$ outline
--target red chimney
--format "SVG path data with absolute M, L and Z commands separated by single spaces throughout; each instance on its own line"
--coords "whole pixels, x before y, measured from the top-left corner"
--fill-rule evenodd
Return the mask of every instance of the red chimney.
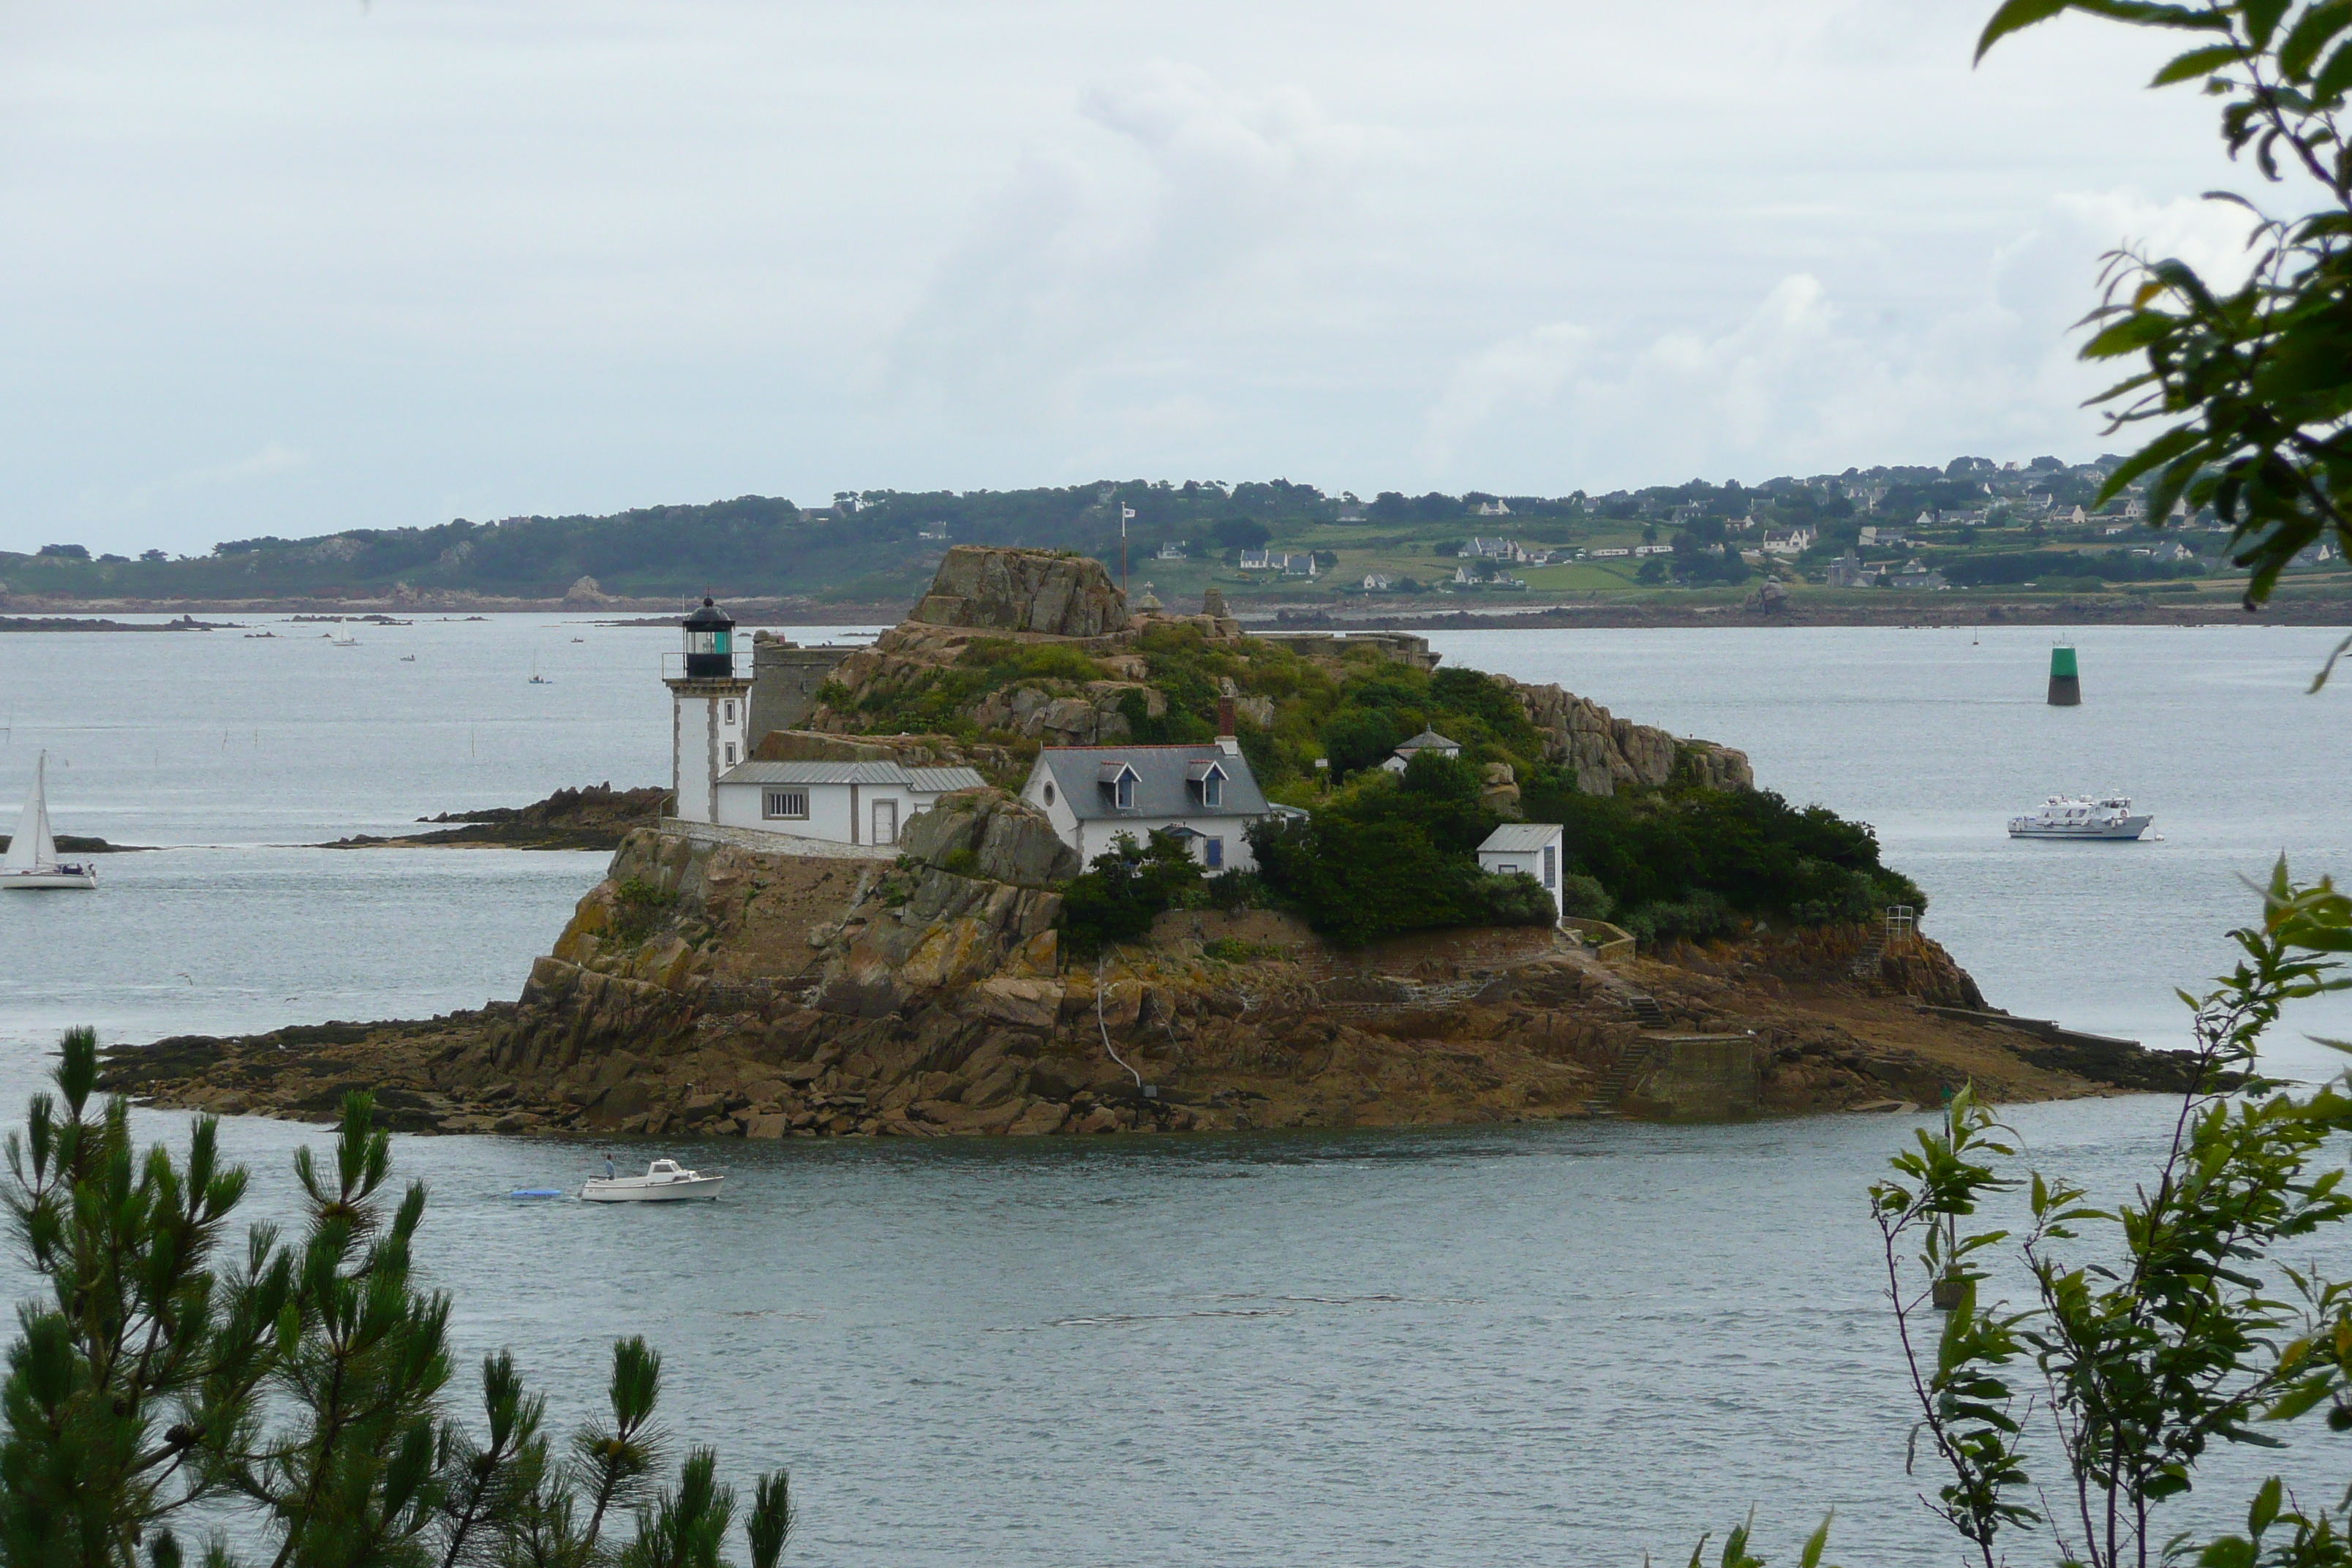
M 1229 696 L 1219 696 L 1217 712 L 1218 736 L 1223 737 L 1235 735 L 1236 710 L 1234 699 Z

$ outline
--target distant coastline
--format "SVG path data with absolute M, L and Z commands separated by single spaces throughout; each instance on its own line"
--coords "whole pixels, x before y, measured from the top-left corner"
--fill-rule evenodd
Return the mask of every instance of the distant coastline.
M 2015 594 L 1889 593 L 1865 599 L 1793 595 L 1765 610 L 1750 601 L 1691 602 L 1686 596 L 1643 598 L 1479 599 L 1465 605 L 1458 595 L 1435 604 L 1355 605 L 1318 602 L 1237 604 L 1233 614 L 1246 626 L 1272 629 L 1447 630 L 1594 628 L 1637 629 L 1739 626 L 1884 626 L 2158 625 L 2243 625 L 2352 626 L 2352 590 L 2336 591 L 2284 589 L 2259 611 L 2248 613 L 2232 595 L 2175 596 L 2122 593 L 2041 597 Z M 196 619 L 201 616 L 482 616 L 500 614 L 572 614 L 585 621 L 665 624 L 684 608 L 669 599 L 628 599 L 591 605 L 557 599 L 488 599 L 469 595 L 449 602 L 380 598 L 171 601 L 42 602 L 17 595 L 0 603 L 0 632 L 208 631 L 241 628 Z M 730 609 L 744 626 L 888 626 L 904 618 L 915 601 L 831 602 L 773 597 L 730 600 Z M 168 615 L 178 618 L 160 625 L 128 623 L 105 617 L 117 615 Z

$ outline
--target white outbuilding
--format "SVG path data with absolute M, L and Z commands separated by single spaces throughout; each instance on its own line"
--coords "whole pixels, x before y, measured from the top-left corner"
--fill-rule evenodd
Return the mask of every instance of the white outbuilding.
M 1523 872 L 1535 878 L 1550 896 L 1557 916 L 1561 913 L 1561 869 L 1564 855 L 1564 828 L 1562 825 L 1507 823 L 1499 826 L 1479 847 L 1476 852 L 1481 869 L 1491 874 Z
M 897 845 L 913 816 L 930 808 L 942 794 L 983 786 L 985 780 L 971 767 L 911 768 L 889 762 L 773 762 L 754 760 L 740 763 L 719 777 L 715 788 L 719 826 L 779 833 L 843 844 L 881 847 Z

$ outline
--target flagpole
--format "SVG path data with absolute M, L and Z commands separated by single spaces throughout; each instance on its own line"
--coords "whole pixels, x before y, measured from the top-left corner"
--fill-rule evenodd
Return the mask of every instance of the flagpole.
M 1124 506 L 1122 497 L 1120 538 L 1121 547 L 1121 590 L 1123 598 L 1128 595 L 1128 571 L 1127 530 L 1128 520 L 1134 515 L 1132 510 Z

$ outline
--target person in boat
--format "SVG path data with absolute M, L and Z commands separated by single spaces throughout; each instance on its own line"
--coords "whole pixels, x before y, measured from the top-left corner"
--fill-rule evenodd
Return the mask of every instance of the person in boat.
M 608 1152 L 605 1157 L 606 1172 L 606 1180 L 615 1179 L 615 1168 L 613 1156 Z

